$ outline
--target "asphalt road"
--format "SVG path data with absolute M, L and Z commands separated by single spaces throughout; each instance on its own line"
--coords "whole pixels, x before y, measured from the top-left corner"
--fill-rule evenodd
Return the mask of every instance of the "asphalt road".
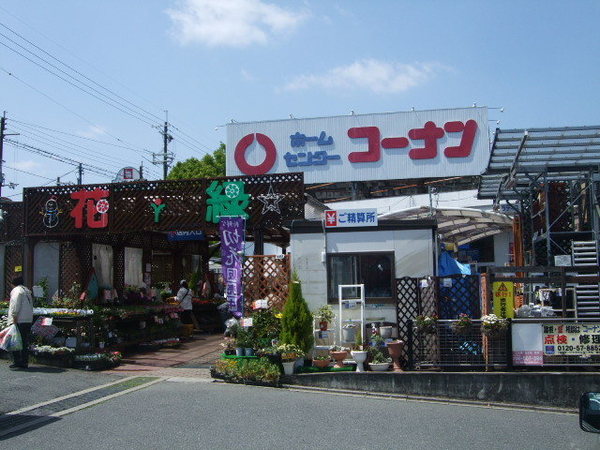
M 28 371 L 13 371 L 8 368 L 10 361 L 6 360 L 0 360 L 0 414 L 1 414 L 86 389 L 115 381 L 123 378 L 123 376 L 98 372 L 88 372 L 72 369 L 64 369 L 32 364 Z
M 600 436 L 581 432 L 575 415 L 489 408 L 285 390 L 204 382 L 164 381 L 65 416 L 56 421 L 0 441 L 0 447 L 15 449 L 48 448 L 53 449 L 154 449 L 177 448 L 236 449 L 240 448 L 263 449 L 349 448 L 360 449 L 531 449 L 600 449 Z

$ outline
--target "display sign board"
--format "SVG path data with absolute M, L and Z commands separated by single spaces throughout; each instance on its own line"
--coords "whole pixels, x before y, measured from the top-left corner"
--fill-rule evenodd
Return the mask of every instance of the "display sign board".
M 327 210 L 324 212 L 325 218 L 325 228 L 331 228 L 356 227 L 374 226 L 378 226 L 377 214 L 377 210 L 373 208 L 369 208 L 365 209 L 356 209 L 334 210 Z
M 514 365 L 523 366 L 539 366 L 543 365 L 543 347 L 542 328 L 540 324 L 536 323 L 512 323 L 511 327 L 512 341 L 512 357 Z
M 195 241 L 204 240 L 206 235 L 201 231 L 172 231 L 167 233 L 167 239 L 170 241 Z
M 486 169 L 489 157 L 487 108 L 463 108 L 457 109 L 386 113 L 227 124 L 226 168 L 228 176 L 276 173 L 303 172 L 306 184 L 338 182 L 479 175 Z
M 220 222 L 221 252 L 222 268 L 225 284 L 225 294 L 228 304 L 229 310 L 237 319 L 241 318 L 243 314 L 244 296 L 242 285 L 242 268 L 243 264 L 242 257 L 245 241 L 245 219 L 241 217 L 223 217 Z
M 495 282 L 492 284 L 493 298 L 493 307 L 495 315 L 501 318 L 514 318 L 514 283 L 510 282 Z
M 303 175 L 299 173 L 284 174 L 225 178 L 129 182 L 95 185 L 72 185 L 24 188 L 25 236 L 67 235 L 77 233 L 101 232 L 106 233 L 137 233 L 143 231 L 192 231 L 170 236 L 176 240 L 201 238 L 199 231 L 211 236 L 217 235 L 220 216 L 238 216 L 246 218 L 249 228 L 277 228 L 291 220 L 304 218 L 304 206 L 305 202 Z
M 545 355 L 552 356 L 568 355 L 577 356 L 587 356 L 600 355 L 600 324 L 596 323 L 574 323 L 572 324 L 543 324 L 543 351 Z

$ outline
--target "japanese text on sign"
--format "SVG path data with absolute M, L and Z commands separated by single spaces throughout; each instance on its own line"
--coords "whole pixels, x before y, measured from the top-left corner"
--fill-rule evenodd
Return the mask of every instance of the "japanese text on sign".
M 351 210 L 325 210 L 325 226 L 328 228 L 351 227 L 376 226 L 378 225 L 377 214 L 377 209 L 353 209 Z
M 549 356 L 566 355 L 574 355 L 585 356 L 600 355 L 600 324 L 591 324 L 580 323 L 576 324 L 543 324 L 543 346 L 544 354 Z
M 514 283 L 510 282 L 494 282 L 492 286 L 494 314 L 501 318 L 514 318 Z

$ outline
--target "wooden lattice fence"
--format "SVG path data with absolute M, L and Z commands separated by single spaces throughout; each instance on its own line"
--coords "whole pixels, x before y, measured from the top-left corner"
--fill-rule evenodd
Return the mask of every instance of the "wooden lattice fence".
M 13 288 L 12 281 L 18 274 L 15 272 L 15 268 L 19 266 L 23 267 L 24 249 L 22 243 L 15 243 L 15 245 L 8 245 L 5 247 L 4 270 L 4 292 L 7 297 Z M 22 272 L 18 273 L 22 276 Z
M 245 259 L 243 271 L 244 292 L 246 305 L 246 310 L 251 310 L 253 301 L 261 299 L 267 299 L 270 308 L 281 310 L 288 296 L 289 283 L 290 279 L 290 255 L 267 255 L 265 256 L 259 255 L 249 256 Z

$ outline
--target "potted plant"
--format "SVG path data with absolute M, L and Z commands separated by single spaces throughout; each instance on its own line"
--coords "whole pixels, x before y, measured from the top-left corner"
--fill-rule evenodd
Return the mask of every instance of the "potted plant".
M 334 317 L 333 310 L 331 306 L 327 304 L 320 307 L 313 315 L 315 319 L 319 322 L 320 331 L 326 331 L 328 328 L 328 324 L 332 322 Z
M 491 314 L 482 316 L 481 331 L 483 334 L 491 338 L 494 338 L 502 336 L 507 332 L 509 325 L 509 321 L 506 319 L 500 318 L 494 314 Z
M 437 322 L 438 318 L 435 314 L 431 316 L 422 315 L 416 316 L 415 326 L 418 333 L 423 334 L 435 334 L 437 329 Z
M 236 341 L 236 355 L 239 348 L 244 349 L 244 356 L 253 356 L 253 341 L 251 333 L 248 329 L 241 327 L 237 330 Z
M 355 341 L 357 328 L 356 324 L 351 323 L 349 324 L 345 324 L 342 328 L 342 341 L 345 342 L 349 342 L 353 343 Z
M 353 358 L 357 365 L 356 370 L 358 372 L 364 372 L 364 363 L 366 360 L 368 353 L 364 348 L 364 342 L 363 344 L 361 329 L 359 328 L 356 334 L 354 349 L 350 352 Z
M 369 366 L 371 370 L 376 371 L 384 371 L 388 370 L 391 362 L 390 358 L 385 356 L 380 348 L 376 347 L 369 347 L 369 355 L 370 359 Z
M 400 361 L 400 359 L 404 345 L 404 341 L 400 340 L 389 342 L 387 344 L 388 351 L 393 363 L 393 372 L 403 372 L 402 367 Z
M 454 333 L 460 335 L 465 335 L 469 334 L 472 328 L 472 320 L 467 314 L 461 313 L 456 321 L 451 323 L 451 327 Z
M 336 361 L 335 368 L 342 368 L 344 367 L 343 362 L 344 360 L 347 356 L 348 352 L 346 348 L 335 345 L 331 347 L 330 352 L 331 357 Z
M 313 327 L 313 320 L 312 315 L 302 294 L 301 284 L 295 272 L 292 277 L 292 281 L 289 287 L 290 291 L 282 312 L 281 325 L 280 342 L 284 344 L 292 344 L 303 350 L 298 354 L 298 358 L 303 358 L 313 347 L 314 342 Z
M 292 344 L 281 344 L 276 347 L 276 351 L 281 355 L 281 359 L 284 370 L 284 374 L 289 375 L 293 375 L 294 367 L 296 360 L 304 355 L 304 350 L 300 347 L 296 345 Z
M 329 355 L 323 355 L 321 356 L 317 356 L 313 357 L 313 365 L 318 368 L 324 368 L 329 366 L 331 359 Z

